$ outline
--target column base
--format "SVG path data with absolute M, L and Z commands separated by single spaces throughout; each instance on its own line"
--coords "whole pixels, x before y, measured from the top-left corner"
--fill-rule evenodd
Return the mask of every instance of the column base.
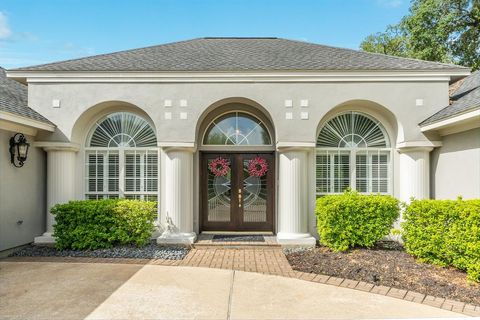
M 192 233 L 171 233 L 163 234 L 159 237 L 157 239 L 157 244 L 162 245 L 180 245 L 189 246 L 193 244 L 196 240 L 197 236 L 195 232 L 190 232 Z
M 51 232 L 46 232 L 42 235 L 34 238 L 34 244 L 37 245 L 54 245 L 56 241 Z
M 278 243 L 283 247 L 315 247 L 316 245 L 316 239 L 308 233 L 291 233 L 279 232 L 277 235 L 277 243 Z

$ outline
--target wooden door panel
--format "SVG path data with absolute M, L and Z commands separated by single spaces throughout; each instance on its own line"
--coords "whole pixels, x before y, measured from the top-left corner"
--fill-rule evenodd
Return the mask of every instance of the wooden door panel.
M 274 208 L 274 158 L 272 154 L 258 153 L 202 153 L 200 162 L 201 212 L 202 230 L 209 231 L 273 231 L 274 220 L 273 216 Z M 265 175 L 259 177 L 250 175 L 248 168 L 249 161 L 258 157 L 265 159 L 268 165 L 268 169 Z M 228 160 L 230 164 L 229 173 L 224 175 L 215 175 L 208 166 L 217 158 Z

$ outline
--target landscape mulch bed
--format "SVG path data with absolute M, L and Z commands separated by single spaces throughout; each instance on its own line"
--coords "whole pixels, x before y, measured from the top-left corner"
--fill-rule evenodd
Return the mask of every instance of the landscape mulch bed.
M 476 305 L 480 305 L 480 285 L 467 281 L 466 273 L 453 268 L 446 268 L 418 262 L 398 244 L 390 242 L 382 242 L 372 249 L 359 248 L 346 252 L 335 252 L 325 247 L 318 247 L 312 250 L 287 252 L 287 258 L 294 270 L 303 272 L 321 274 L 360 281 L 414 291 L 428 295 L 466 302 Z

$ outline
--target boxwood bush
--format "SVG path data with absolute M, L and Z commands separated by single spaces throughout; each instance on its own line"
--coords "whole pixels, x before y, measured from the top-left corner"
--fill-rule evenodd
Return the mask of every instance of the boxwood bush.
M 54 234 L 56 238 L 56 247 L 60 249 L 90 249 L 107 248 L 121 244 L 133 244 L 140 246 L 147 244 L 149 240 L 154 227 L 153 224 L 156 214 L 156 203 L 136 200 L 115 200 L 93 200 L 71 201 L 65 204 L 58 204 L 50 210 L 55 217 Z
M 393 197 L 386 195 L 366 195 L 353 191 L 347 191 L 342 194 L 332 195 L 327 195 L 317 199 L 316 205 L 317 227 L 320 237 L 320 243 L 329 247 L 337 251 L 344 251 L 356 246 L 371 247 L 379 240 L 388 234 L 394 222 L 399 216 L 399 201 Z
M 405 209 L 403 226 L 403 241 L 407 251 L 422 261 L 444 266 L 453 266 L 466 271 L 470 280 L 480 282 L 480 200 L 459 200 L 413 200 Z

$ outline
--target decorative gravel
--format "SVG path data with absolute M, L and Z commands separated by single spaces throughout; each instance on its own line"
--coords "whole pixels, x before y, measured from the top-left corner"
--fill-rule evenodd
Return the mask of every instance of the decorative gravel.
M 82 257 L 105 258 L 123 258 L 148 259 L 182 260 L 187 254 L 189 249 L 182 247 L 163 247 L 152 243 L 144 247 L 126 246 L 119 246 L 107 249 L 85 250 L 59 250 L 53 247 L 39 246 L 31 245 L 14 252 L 9 256 L 32 256 L 36 257 L 40 256 L 45 257 L 49 257 L 53 256 L 58 257 Z

